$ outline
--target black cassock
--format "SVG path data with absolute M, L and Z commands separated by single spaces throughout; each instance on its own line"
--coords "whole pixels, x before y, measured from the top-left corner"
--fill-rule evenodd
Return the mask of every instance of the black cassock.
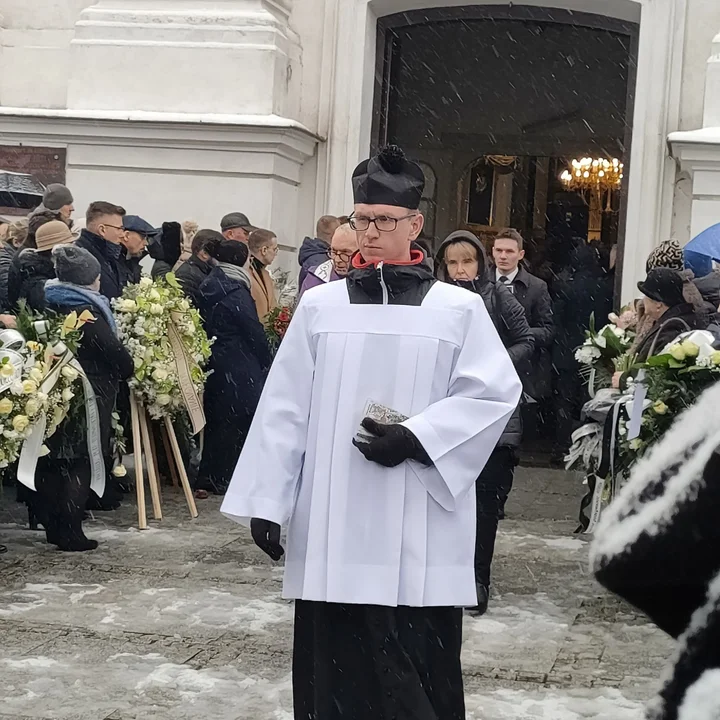
M 462 637 L 463 609 L 442 607 L 394 607 L 342 604 L 296 600 L 293 673 L 294 720 L 465 720 L 465 711 L 460 657 Z

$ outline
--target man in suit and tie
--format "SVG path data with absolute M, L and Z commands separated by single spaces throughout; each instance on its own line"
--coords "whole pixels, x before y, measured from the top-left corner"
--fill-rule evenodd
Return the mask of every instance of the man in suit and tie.
M 524 309 L 535 340 L 535 350 L 532 360 L 519 372 L 526 393 L 534 399 L 539 400 L 550 397 L 552 385 L 550 348 L 555 334 L 551 300 L 546 282 L 531 274 L 520 264 L 525 255 L 523 238 L 516 229 L 504 229 L 494 238 L 493 251 L 495 282 L 504 284 L 513 293 Z

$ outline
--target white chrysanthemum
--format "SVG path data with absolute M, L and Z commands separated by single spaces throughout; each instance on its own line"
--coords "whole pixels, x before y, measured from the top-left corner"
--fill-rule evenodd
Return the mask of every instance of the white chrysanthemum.
M 580 363 L 584 365 L 590 365 L 594 364 L 594 361 L 601 357 L 601 351 L 596 347 L 588 345 L 583 345 L 575 352 L 575 359 Z

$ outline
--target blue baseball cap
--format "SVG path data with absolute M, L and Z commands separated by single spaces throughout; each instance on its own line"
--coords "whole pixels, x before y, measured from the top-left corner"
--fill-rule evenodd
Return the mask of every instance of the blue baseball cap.
M 155 228 L 139 216 L 131 215 L 125 215 L 123 218 L 123 226 L 125 230 L 138 233 L 139 234 L 146 237 L 154 237 L 160 233 L 159 229 Z

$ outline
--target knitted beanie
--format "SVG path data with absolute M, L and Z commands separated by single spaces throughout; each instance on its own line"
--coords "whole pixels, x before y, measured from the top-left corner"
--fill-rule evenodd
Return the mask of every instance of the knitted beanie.
M 57 278 L 61 282 L 87 287 L 92 286 L 101 273 L 101 267 L 97 259 L 87 250 L 71 245 L 59 245 L 53 249 L 52 255 Z
M 679 271 L 684 270 L 684 260 L 683 253 L 678 241 L 675 238 L 662 243 L 652 251 L 647 260 L 646 267 L 646 272 L 658 268 L 668 268 Z
M 55 220 L 46 223 L 37 229 L 35 237 L 37 251 L 45 251 L 50 250 L 57 245 L 73 242 L 75 239 L 67 225 L 63 221 Z
M 42 203 L 43 207 L 49 210 L 56 211 L 60 210 L 64 206 L 73 204 L 73 197 L 69 189 L 64 185 L 58 183 L 54 183 L 47 186 L 44 193 Z

